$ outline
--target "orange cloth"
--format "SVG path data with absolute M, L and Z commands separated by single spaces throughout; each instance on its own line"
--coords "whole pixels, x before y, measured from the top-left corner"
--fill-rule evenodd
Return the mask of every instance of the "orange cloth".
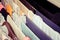
M 12 16 L 12 11 L 13 11 L 12 7 L 8 4 L 6 5 L 6 9 L 10 16 Z

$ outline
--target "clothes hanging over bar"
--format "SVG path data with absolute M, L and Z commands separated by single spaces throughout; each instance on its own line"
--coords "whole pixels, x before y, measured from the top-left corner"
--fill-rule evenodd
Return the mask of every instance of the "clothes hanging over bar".
M 32 6 L 25 0 L 1 0 L 0 5 L 0 39 L 3 40 L 60 40 L 60 27 L 47 18 L 45 16 Z M 46 13 L 47 13 L 47 12 L 46 11 Z

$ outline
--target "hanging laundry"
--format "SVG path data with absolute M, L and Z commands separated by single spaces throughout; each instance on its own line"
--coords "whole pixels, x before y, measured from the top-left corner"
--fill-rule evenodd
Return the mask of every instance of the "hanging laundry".
M 7 20 L 11 26 L 14 31 L 14 32 L 18 38 L 20 40 L 22 40 L 25 36 L 22 32 L 17 26 L 8 14 L 7 19 Z
M 46 23 L 44 23 L 41 17 L 39 17 L 38 15 L 34 15 L 34 16 L 32 16 L 33 18 L 32 20 L 30 19 L 35 25 L 37 25 L 38 28 L 40 28 L 41 30 L 44 31 L 47 35 L 50 36 L 53 40 L 59 40 L 59 36 L 60 36 L 59 33 L 58 33 L 52 29 L 51 27 L 49 27 Z M 57 36 L 53 36 L 53 34 Z M 53 32 L 51 33 L 51 32 Z M 38 19 L 37 19 L 38 18 Z M 58 35 L 59 35 L 59 36 Z
M 17 26 L 21 29 L 23 33 L 31 38 L 31 40 L 40 40 L 29 28 L 24 24 L 27 23 L 23 21 L 26 21 L 26 16 L 18 16 L 17 13 L 13 13 L 12 17 Z M 18 23 L 18 24 L 17 25 L 17 23 Z M 32 35 L 33 35 L 33 36 L 32 37 Z
M 26 20 L 26 25 L 30 28 L 32 32 L 35 32 L 33 33 L 37 35 L 36 36 L 40 38 L 42 40 L 53 40 L 47 35 L 39 28 L 27 17 Z
M 6 39 L 9 40 L 13 40 L 8 36 L 8 32 L 6 31 L 8 31 L 5 25 L 4 26 L 0 26 L 0 33 L 1 31 L 0 35 L 2 38 L 0 39 L 4 40 Z
M 15 34 L 13 30 L 8 22 L 4 22 L 3 25 L 7 25 L 6 26 L 8 30 L 8 35 L 14 40 L 18 40 L 18 39 Z

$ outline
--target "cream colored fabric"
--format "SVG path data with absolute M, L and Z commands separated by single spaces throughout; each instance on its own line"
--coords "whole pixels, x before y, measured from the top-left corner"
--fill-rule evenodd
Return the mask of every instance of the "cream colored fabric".
M 13 1 L 13 8 L 12 6 L 13 10 L 13 13 L 15 13 L 19 15 L 20 15 L 20 11 L 21 11 L 19 6 L 15 3 Z
M 34 14 L 30 9 L 26 15 L 26 16 L 32 20 L 34 15 Z
M 12 40 L 8 35 L 8 30 L 5 25 L 4 26 L 0 26 L 0 39 L 2 40 L 6 40 L 4 39 L 8 40 Z
M 7 16 L 7 20 L 11 26 L 14 31 L 14 32 L 19 39 L 20 40 L 22 40 L 25 36 L 22 32 L 13 21 L 9 15 Z
M 0 13 L 0 25 L 2 25 L 5 20 L 4 19 L 3 15 Z
M 5 26 L 0 26 L 0 29 L 4 31 L 4 33 L 8 35 L 8 30 L 6 26 L 4 25 Z
M 16 25 L 21 24 L 21 22 L 25 22 L 26 23 L 26 19 L 25 18 L 23 19 L 23 17 L 21 16 L 25 14 L 20 15 L 20 9 L 19 6 L 17 4 L 13 3 L 13 10 L 15 11 L 12 13 L 12 19 L 15 19 L 17 17 L 17 19 L 15 21 L 19 20 L 19 22 L 16 22 L 19 23 Z M 21 30 L 21 26 L 19 26 Z M 13 18 L 13 15 L 14 15 L 14 18 Z M 18 15 L 18 16 L 17 15 Z M 19 18 L 20 18 L 20 19 Z M 22 18 L 22 19 L 21 18 Z M 22 20 L 23 19 L 23 20 Z
M 48 1 L 60 8 L 60 0 L 46 0 Z
M 5 7 L 8 3 L 9 4 L 12 6 L 13 5 L 13 1 L 11 0 L 3 0 Z
M 13 40 L 11 38 L 6 36 L 3 34 L 2 35 L 2 40 Z
M 22 12 L 27 13 L 28 12 L 28 8 L 24 5 L 23 4 L 23 3 L 18 0 L 14 0 L 17 5 L 19 6 L 22 11 Z

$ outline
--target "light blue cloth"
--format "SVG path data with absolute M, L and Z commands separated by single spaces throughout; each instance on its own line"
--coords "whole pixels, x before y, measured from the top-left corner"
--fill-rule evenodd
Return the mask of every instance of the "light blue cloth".
M 25 35 L 30 37 L 31 39 L 32 40 L 41 40 L 28 28 L 23 22 L 21 26 L 22 30 L 22 31 Z M 25 31 L 24 32 L 24 30 L 25 30 Z
M 32 40 L 40 40 L 29 28 L 25 25 L 26 21 L 26 16 L 19 16 L 15 13 L 13 13 L 12 17 L 15 23 L 22 31 L 25 35 L 30 37 L 31 39 Z

